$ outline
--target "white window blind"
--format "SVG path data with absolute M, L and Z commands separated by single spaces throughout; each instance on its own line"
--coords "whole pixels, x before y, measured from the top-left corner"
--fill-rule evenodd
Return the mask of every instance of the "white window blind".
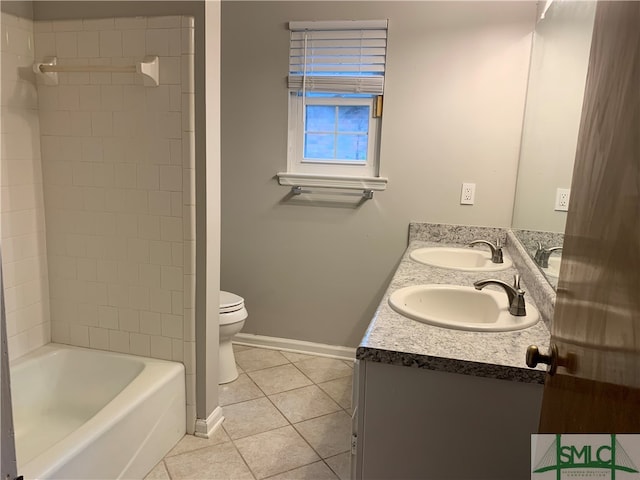
M 351 93 L 363 93 L 377 95 L 383 94 L 387 37 L 387 19 L 373 21 L 340 21 L 290 22 L 290 46 L 288 86 L 291 91 L 309 91 Z

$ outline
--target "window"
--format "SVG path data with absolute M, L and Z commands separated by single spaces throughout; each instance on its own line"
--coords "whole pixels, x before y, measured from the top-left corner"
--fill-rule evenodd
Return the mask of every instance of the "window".
M 379 178 L 379 136 L 386 54 L 387 20 L 379 21 L 299 22 L 290 22 L 290 41 L 288 89 L 289 95 L 288 172 L 278 174 L 281 184 L 294 185 L 332 186 L 318 181 L 330 177 L 341 186 L 355 179 L 367 182 L 367 188 L 384 189 L 387 180 Z M 301 178 L 307 179 L 308 183 L 301 182 Z
M 323 101 L 306 102 L 305 111 L 304 142 L 302 156 L 303 161 L 318 162 L 340 162 L 360 165 L 366 163 L 371 156 L 369 149 L 369 139 L 371 108 L 366 99 L 365 102 L 348 101 L 338 103 L 330 98 Z

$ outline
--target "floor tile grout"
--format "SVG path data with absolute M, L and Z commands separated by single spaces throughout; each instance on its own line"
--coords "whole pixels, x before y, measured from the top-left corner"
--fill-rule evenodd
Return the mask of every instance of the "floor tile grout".
M 253 380 L 249 374 L 250 372 L 245 372 L 247 375 L 256 385 L 274 407 L 285 419 L 294 430 L 314 452 L 320 460 L 319 461 L 323 462 L 337 478 L 341 478 L 338 475 L 325 460 L 325 459 L 309 442 L 298 430 L 295 426 L 296 423 L 300 423 L 309 420 L 323 417 L 341 411 L 345 411 L 345 409 L 326 392 L 312 379 L 307 375 L 293 362 L 285 356 L 289 364 L 293 365 L 296 369 L 300 373 L 312 383 L 309 385 L 271 394 L 272 395 L 276 395 L 282 393 L 290 392 L 311 386 L 315 386 L 327 395 L 340 408 L 335 412 L 331 412 L 331 413 L 308 418 L 295 423 L 290 421 L 287 417 L 284 412 L 279 409 L 277 405 L 273 402 L 269 395 Z M 271 477 L 306 466 L 316 463 L 318 461 L 315 461 L 308 464 L 296 467 L 289 470 L 272 475 Z M 283 365 L 277 365 L 279 366 L 268 367 L 257 371 L 265 370 L 269 368 L 276 368 Z M 312 358 L 323 358 L 321 357 L 309 356 Z M 247 438 L 252 435 L 250 435 L 242 438 Z M 277 351 L 282 354 L 282 351 L 276 350 Z M 336 455 L 338 455 L 345 452 L 341 452 Z M 338 377 L 340 378 L 345 378 L 346 377 Z M 334 379 L 326 381 L 332 381 Z M 282 426 L 277 428 L 283 428 Z M 350 416 L 348 412 L 346 412 Z M 271 431 L 276 429 L 272 429 Z
M 349 408 L 344 407 L 324 389 L 321 386 L 322 383 L 327 383 L 334 380 L 337 380 L 348 377 L 339 377 L 339 378 L 327 381 L 328 382 L 314 383 L 311 379 L 312 385 L 307 385 L 283 391 L 270 394 L 267 394 L 251 379 L 254 385 L 259 389 L 262 394 L 262 396 L 245 400 L 236 401 L 222 405 L 221 406 L 222 408 L 247 402 L 259 399 L 265 397 L 271 399 L 270 397 L 284 393 L 294 392 L 312 386 L 316 386 L 344 411 L 346 413 L 350 416 L 353 414 L 349 410 Z M 282 412 L 281 412 L 285 417 L 287 416 Z M 318 418 L 316 417 L 311 417 L 308 419 L 314 418 Z M 278 408 L 275 404 L 273 405 Z
M 247 461 L 242 454 L 242 453 L 237 446 L 234 440 L 232 439 L 231 438 L 226 430 L 224 430 L 227 435 L 228 436 L 229 436 L 231 442 L 236 451 L 240 456 L 243 462 L 246 466 L 253 477 L 254 479 L 258 479 L 258 477 L 256 473 L 252 470 Z M 224 429 L 224 426 L 221 427 Z
M 235 439 L 231 439 L 231 441 L 238 452 L 256 480 L 260 477 L 251 469 L 246 460 L 240 451 L 235 443 Z M 310 463 L 298 466 L 285 471 L 273 474 L 268 477 L 264 477 L 264 480 L 268 479 L 270 477 L 276 476 L 302 467 L 310 465 L 317 462 L 318 460 L 315 460 Z M 325 461 L 306 440 L 301 434 L 294 429 L 296 432 L 318 456 L 319 461 Z M 273 429 L 263 432 L 258 433 L 265 433 L 282 428 L 289 426 L 294 427 L 290 423 L 289 425 Z M 236 439 L 239 440 L 253 436 L 252 435 Z
M 325 459 L 307 440 L 297 428 L 295 428 L 295 424 L 291 424 L 291 425 L 294 429 L 305 441 L 314 451 L 318 456 L 320 459 L 324 461 Z M 337 455 L 344 453 L 345 452 L 339 452 Z M 320 417 L 315 417 L 318 418 L 322 418 Z M 328 414 L 326 415 L 330 415 L 332 414 Z M 331 457 L 327 457 L 325 458 L 329 458 Z M 297 422 L 300 423 L 302 422 Z
M 321 458 L 322 459 L 318 460 L 312 462 L 308 464 L 297 467 L 292 468 L 288 470 L 268 476 L 261 480 L 268 480 L 275 477 L 295 470 L 301 468 L 321 462 L 325 464 L 330 470 L 338 479 L 340 478 L 326 462 Z
M 163 458 L 162 462 L 169 478 L 173 479 L 165 460 L 174 457 L 221 445 L 230 442 L 236 452 L 254 479 L 259 479 L 258 474 L 251 469 L 247 460 L 237 446 L 236 442 L 253 436 L 275 431 L 282 428 L 291 427 L 296 434 L 310 449 L 318 457 L 313 461 L 264 477 L 266 479 L 317 463 L 322 462 L 336 478 L 340 479 L 339 473 L 330 466 L 327 460 L 347 453 L 349 450 L 333 454 L 324 458 L 301 433 L 296 426 L 304 422 L 314 420 L 332 415 L 343 413 L 352 418 L 351 407 L 345 408 L 335 398 L 322 388 L 322 384 L 346 378 L 353 375 L 353 369 L 349 375 L 344 375 L 317 382 L 304 372 L 296 363 L 319 358 L 331 358 L 306 354 L 310 358 L 305 358 L 296 362 L 291 360 L 278 349 L 263 349 L 253 346 L 248 346 L 234 353 L 250 350 L 271 350 L 280 354 L 287 361 L 284 363 L 248 371 L 238 364 L 240 370 L 257 389 L 261 396 L 244 400 L 221 405 L 224 413 L 224 408 L 266 398 L 269 403 L 284 420 L 286 425 L 255 433 L 237 438 L 232 438 L 223 423 L 222 428 L 224 433 L 228 439 L 217 444 L 200 447 Z M 335 411 L 302 419 L 293 423 L 275 403 L 271 397 L 280 394 L 294 392 L 314 385 L 339 408 Z M 272 368 L 284 367 L 291 364 L 310 384 L 268 394 L 251 376 L 251 373 L 263 371 Z M 346 366 L 351 368 L 347 360 L 335 358 Z
M 172 480 L 172 477 L 167 465 L 163 457 L 162 463 L 166 472 L 168 477 L 169 477 L 169 480 Z

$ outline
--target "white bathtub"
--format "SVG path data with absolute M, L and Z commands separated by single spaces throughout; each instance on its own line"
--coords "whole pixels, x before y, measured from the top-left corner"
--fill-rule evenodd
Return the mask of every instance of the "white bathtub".
M 28 479 L 94 479 L 143 478 L 185 433 L 185 378 L 183 365 L 178 363 L 53 344 L 49 344 L 17 360 L 11 365 L 11 377 L 18 473 Z

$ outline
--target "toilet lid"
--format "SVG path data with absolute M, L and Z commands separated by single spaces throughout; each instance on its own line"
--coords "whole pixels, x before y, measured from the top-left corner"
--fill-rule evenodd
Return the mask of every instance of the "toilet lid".
M 220 291 L 220 300 L 219 313 L 228 313 L 240 310 L 244 307 L 244 299 L 238 295 L 228 292 L 224 291 Z

